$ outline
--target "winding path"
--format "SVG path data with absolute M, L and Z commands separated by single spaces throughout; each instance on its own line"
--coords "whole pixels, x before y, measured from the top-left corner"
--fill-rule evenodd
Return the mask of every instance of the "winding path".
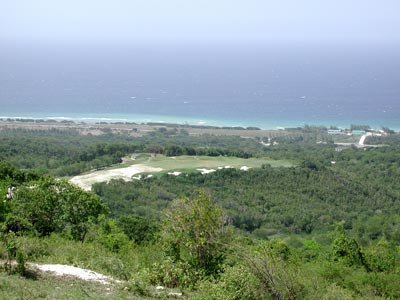
M 362 146 L 366 145 L 364 144 L 366 139 L 368 136 L 372 136 L 372 133 L 368 132 L 364 134 L 363 134 L 360 139 L 358 144 L 361 146 Z

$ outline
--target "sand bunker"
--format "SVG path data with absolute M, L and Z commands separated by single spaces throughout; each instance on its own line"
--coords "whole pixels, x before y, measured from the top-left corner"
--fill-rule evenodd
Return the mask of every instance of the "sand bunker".
M 95 171 L 91 173 L 83 175 L 79 175 L 74 177 L 70 179 L 70 182 L 82 188 L 82 189 L 90 191 L 93 184 L 99 182 L 107 182 L 113 179 L 121 179 L 127 181 L 131 181 L 133 175 L 141 173 L 150 173 L 159 172 L 163 170 L 161 168 L 157 168 L 151 167 L 141 164 L 137 164 L 128 167 L 122 168 L 105 170 Z
M 172 172 L 168 172 L 168 175 L 178 176 L 182 174 L 182 172 L 176 171 Z
M 202 173 L 200 174 L 204 174 L 203 175 L 211 173 L 217 171 L 214 169 L 208 169 L 202 168 L 204 169 L 196 169 Z

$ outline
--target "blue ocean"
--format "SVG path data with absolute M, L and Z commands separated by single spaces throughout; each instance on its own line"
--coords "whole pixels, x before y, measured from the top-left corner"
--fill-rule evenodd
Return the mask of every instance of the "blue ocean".
M 399 48 L 368 45 L 353 47 L 318 45 L 312 46 L 290 45 L 273 46 L 267 45 L 183 45 L 179 46 L 157 45 L 92 45 L 88 46 L 58 45 L 5 45 L 0 50 L 0 117 L 58 118 L 91 122 L 98 121 L 161 122 L 201 125 L 232 126 L 256 126 L 261 128 L 296 127 L 306 124 L 313 125 L 348 127 L 352 124 L 369 125 L 374 128 L 385 126 L 396 130 L 400 129 L 400 53 Z

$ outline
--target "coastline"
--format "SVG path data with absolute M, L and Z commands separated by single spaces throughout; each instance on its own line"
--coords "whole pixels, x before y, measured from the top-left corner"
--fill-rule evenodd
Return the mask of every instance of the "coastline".
M 27 120 L 49 122 L 69 123 L 68 122 L 87 124 L 129 124 L 148 125 L 146 124 L 161 125 L 169 124 L 198 127 L 238 128 L 257 128 L 263 130 L 276 130 L 288 128 L 298 128 L 306 126 L 304 125 L 323 127 L 327 127 L 334 126 L 340 128 L 350 128 L 351 124 L 364 125 L 368 125 L 374 129 L 380 129 L 384 126 L 396 131 L 400 131 L 400 120 L 397 125 L 389 121 L 387 123 L 376 121 L 356 120 L 324 120 L 308 122 L 304 120 L 281 120 L 267 119 L 259 120 L 255 119 L 249 120 L 243 119 L 239 120 L 219 119 L 198 118 L 190 117 L 161 115 L 141 114 L 121 114 L 99 113 L 2 113 L 0 116 L 0 121 L 15 120 Z

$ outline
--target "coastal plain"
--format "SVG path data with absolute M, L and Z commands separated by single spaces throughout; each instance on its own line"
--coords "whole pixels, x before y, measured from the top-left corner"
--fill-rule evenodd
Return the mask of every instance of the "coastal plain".
M 156 123 L 148 124 L 122 123 L 95 123 L 69 122 L 46 120 L 29 120 L 25 119 L 17 120 L 3 120 L 0 123 L 0 130 L 5 129 L 49 130 L 57 129 L 58 130 L 68 130 L 73 129 L 79 131 L 80 134 L 85 135 L 101 135 L 107 133 L 123 133 L 131 135 L 133 137 L 139 137 L 144 135 L 149 132 L 163 128 L 175 128 L 179 130 L 186 130 L 188 134 L 193 136 L 207 134 L 221 136 L 221 135 L 240 136 L 246 138 L 283 136 L 287 133 L 285 130 L 274 130 L 248 129 L 240 127 L 222 127 L 200 126 L 196 126 L 177 124 Z

